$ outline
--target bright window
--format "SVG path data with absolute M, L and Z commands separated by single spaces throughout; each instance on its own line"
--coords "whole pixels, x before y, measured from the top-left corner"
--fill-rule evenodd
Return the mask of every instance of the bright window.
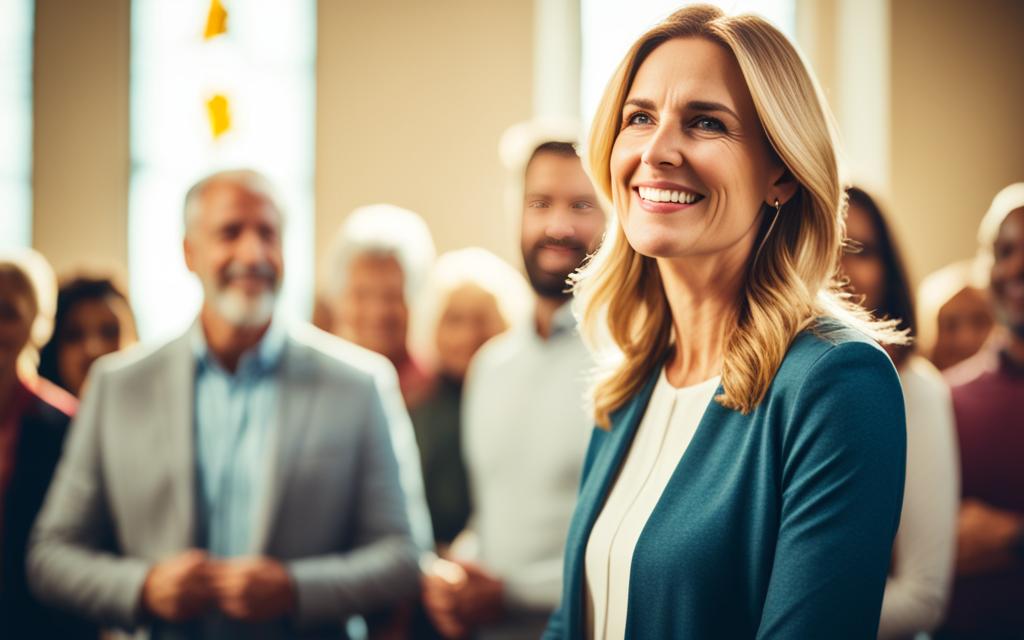
M 34 6 L 33 0 L 0 0 L 0 231 L 0 249 L 30 245 L 32 216 L 31 166 L 32 150 L 32 49 Z
M 582 46 L 581 69 L 581 116 L 584 123 L 589 123 L 612 74 L 633 42 L 648 29 L 687 3 L 676 0 L 634 0 L 626 3 L 621 0 L 581 0 L 581 24 Z M 710 3 L 718 5 L 729 14 L 756 13 L 772 22 L 795 41 L 795 0 L 724 0 Z
M 316 0 L 220 0 L 227 13 L 225 33 L 205 39 L 211 0 L 132 0 L 131 131 L 132 166 L 129 225 L 129 256 L 132 298 L 143 340 L 165 338 L 184 329 L 197 313 L 201 299 L 200 283 L 187 271 L 182 257 L 183 201 L 187 188 L 204 175 L 225 168 L 251 168 L 263 172 L 275 183 L 286 208 L 285 241 L 286 276 L 280 304 L 284 312 L 306 316 L 313 300 L 313 208 Z M 230 128 L 215 138 L 210 102 L 218 95 L 227 101 L 213 108 L 230 116 Z

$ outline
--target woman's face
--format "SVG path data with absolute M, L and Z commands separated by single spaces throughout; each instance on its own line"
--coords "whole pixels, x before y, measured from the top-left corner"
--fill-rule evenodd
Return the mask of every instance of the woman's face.
M 58 370 L 61 378 L 73 394 L 79 395 L 89 370 L 94 361 L 104 355 L 117 351 L 122 345 L 122 321 L 118 314 L 118 303 L 124 304 L 119 298 L 111 298 L 82 300 L 71 308 L 59 330 Z
M 863 306 L 870 310 L 878 309 L 883 300 L 886 274 L 880 251 L 878 233 L 868 213 L 859 206 L 852 203 L 848 207 L 847 228 L 847 237 L 859 244 L 860 250 L 845 251 L 842 260 L 842 270 L 850 281 L 850 288 L 858 295 L 864 296 Z
M 9 372 L 15 369 L 18 357 L 30 339 L 32 326 L 36 313 L 30 298 L 9 283 L 0 280 L 0 372 Z
M 397 365 L 406 353 L 406 342 L 409 313 L 405 297 L 405 280 L 401 265 L 394 257 L 368 254 L 356 257 L 350 264 L 345 287 L 334 308 L 335 333 L 363 347 L 384 355 Z
M 955 294 L 939 309 L 937 319 L 937 336 L 932 356 L 933 363 L 940 369 L 948 368 L 972 356 L 979 351 L 989 337 L 995 322 L 992 304 L 984 291 L 971 287 L 966 287 Z
M 483 344 L 506 328 L 494 296 L 475 285 L 467 284 L 456 289 L 449 295 L 439 320 L 436 336 L 436 341 L 439 357 L 439 365 L 442 373 L 456 380 L 464 379 L 472 357 Z
M 784 169 L 772 154 L 737 62 L 726 48 L 701 38 L 677 38 L 659 45 L 639 67 L 621 114 L 622 123 L 612 151 L 610 165 L 615 203 L 628 241 L 642 255 L 659 258 L 702 256 L 731 257 L 744 264 L 755 241 L 761 207 L 777 198 L 784 202 L 794 188 L 774 185 L 783 177 Z

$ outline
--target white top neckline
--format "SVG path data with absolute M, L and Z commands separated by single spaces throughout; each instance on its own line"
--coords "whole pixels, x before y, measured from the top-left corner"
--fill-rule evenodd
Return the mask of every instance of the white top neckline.
M 586 619 L 587 637 L 598 640 L 623 638 L 625 634 L 630 574 L 633 554 L 641 533 L 697 431 L 701 420 L 719 385 L 720 375 L 696 384 L 678 388 L 672 386 L 663 367 L 644 415 L 604 505 L 593 526 L 585 552 Z
M 692 393 L 697 394 L 701 394 L 705 391 L 704 387 L 713 385 L 716 390 L 721 380 L 721 375 L 719 374 L 713 377 L 703 381 L 681 387 L 674 386 L 669 380 L 667 374 L 667 367 L 663 366 L 661 370 L 657 385 L 663 385 L 672 391 L 678 394 L 687 394 Z

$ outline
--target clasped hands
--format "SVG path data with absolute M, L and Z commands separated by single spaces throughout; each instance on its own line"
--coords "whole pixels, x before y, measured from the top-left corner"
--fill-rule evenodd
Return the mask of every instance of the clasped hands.
M 463 638 L 479 626 L 498 621 L 504 613 L 504 586 L 502 581 L 478 565 L 469 561 L 434 558 L 423 567 L 423 576 L 421 582 L 424 608 L 439 632 L 447 638 Z
M 1013 547 L 1017 544 L 1024 529 L 1024 519 L 1017 513 L 999 509 L 972 498 L 965 498 L 962 502 L 958 518 L 957 555 L 957 573 L 962 576 L 1004 571 L 1020 562 L 1019 553 Z
M 216 609 L 231 618 L 247 622 L 261 622 L 281 617 L 294 611 L 296 604 L 295 588 L 290 575 L 284 566 L 274 559 L 260 556 L 225 559 L 213 558 L 203 551 L 192 549 L 154 565 L 146 577 L 142 591 L 142 605 L 147 614 L 169 622 L 184 622 Z

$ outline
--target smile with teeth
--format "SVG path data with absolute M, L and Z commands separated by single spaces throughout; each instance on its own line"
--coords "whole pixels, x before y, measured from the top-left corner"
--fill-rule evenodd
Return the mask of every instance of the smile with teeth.
M 640 197 L 646 201 L 664 203 L 669 203 L 692 204 L 702 199 L 703 195 L 685 191 L 678 191 L 661 189 L 646 187 L 638 187 L 637 191 Z

